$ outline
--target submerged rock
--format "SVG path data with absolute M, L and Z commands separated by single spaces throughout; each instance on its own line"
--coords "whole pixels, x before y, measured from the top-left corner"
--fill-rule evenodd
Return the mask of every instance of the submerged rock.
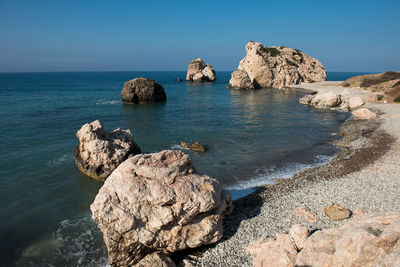
M 83 125 L 76 135 L 79 140 L 79 143 L 74 152 L 74 159 L 79 170 L 88 176 L 95 179 L 102 180 L 106 179 L 111 173 L 120 164 L 128 158 L 136 154 L 142 153 L 137 144 L 134 142 L 132 134 L 130 130 L 123 130 L 119 128 L 109 132 L 104 131 L 104 127 L 100 121 L 98 120 Z
M 192 145 L 190 145 L 186 142 L 182 141 L 181 144 L 182 147 L 188 148 L 195 151 L 204 152 L 206 151 L 205 146 L 199 143 L 199 141 L 197 141 Z
M 298 84 L 302 82 L 309 83 L 317 82 L 326 80 L 326 71 L 318 59 L 313 58 L 299 50 L 285 47 L 266 47 L 257 42 L 249 42 L 246 46 L 246 57 L 240 61 L 238 69 L 232 73 L 230 83 L 231 87 L 249 89 L 265 87 L 282 88 L 291 85 Z
M 331 219 L 336 221 L 341 220 L 343 220 L 349 218 L 351 214 L 350 210 L 347 209 L 336 204 L 333 204 L 324 208 L 324 213 Z
M 191 81 L 195 81 L 199 82 L 203 81 L 207 81 L 211 82 L 216 80 L 216 75 L 214 70 L 212 66 L 208 64 L 205 64 L 203 60 L 200 58 L 196 58 L 189 63 L 188 68 L 186 79 L 186 80 Z
M 136 104 L 157 102 L 161 102 L 166 101 L 166 94 L 163 87 L 157 83 L 153 80 L 149 80 L 148 78 L 140 77 L 141 78 L 136 78 L 129 81 L 125 83 L 121 93 L 121 97 L 124 104 Z
M 216 242 L 222 237 L 223 229 L 223 216 L 230 211 L 231 201 L 229 193 L 223 191 L 218 181 L 205 175 L 196 174 L 189 157 L 181 151 L 164 150 L 158 153 L 137 155 L 123 162 L 109 177 L 99 191 L 91 207 L 92 214 L 103 234 L 109 257 L 112 266 L 129 266 L 137 263 L 148 254 L 155 252 L 168 254 L 178 250 L 182 250 Z

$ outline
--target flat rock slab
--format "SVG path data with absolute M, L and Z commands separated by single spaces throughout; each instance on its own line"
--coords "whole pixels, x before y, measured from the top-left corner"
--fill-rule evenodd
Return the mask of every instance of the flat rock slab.
M 324 213 L 331 219 L 336 221 L 343 220 L 349 218 L 351 214 L 350 210 L 347 209 L 336 204 L 332 204 L 324 209 Z

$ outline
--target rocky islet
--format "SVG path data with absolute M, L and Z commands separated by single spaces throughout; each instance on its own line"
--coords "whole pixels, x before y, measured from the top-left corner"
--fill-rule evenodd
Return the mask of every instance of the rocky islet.
M 232 73 L 229 83 L 232 88 L 250 89 L 263 88 L 283 88 L 291 85 L 298 84 L 303 82 L 308 83 L 312 83 L 326 80 L 326 71 L 320 61 L 299 50 L 285 47 L 267 47 L 258 42 L 249 41 L 246 46 L 246 56 L 240 62 L 237 70 Z

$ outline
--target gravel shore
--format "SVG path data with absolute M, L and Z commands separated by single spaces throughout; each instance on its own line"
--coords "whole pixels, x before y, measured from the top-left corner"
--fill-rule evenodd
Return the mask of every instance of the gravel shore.
M 340 133 L 344 137 L 333 144 L 342 149 L 333 161 L 322 166 L 301 171 L 289 179 L 278 179 L 274 184 L 258 187 L 256 192 L 235 202 L 235 209 L 233 213 L 225 222 L 225 233 L 223 239 L 214 245 L 189 252 L 185 257 L 195 260 L 194 266 L 250 266 L 253 259 L 246 249 L 252 241 L 265 237 L 270 237 L 282 232 L 287 232 L 292 225 L 299 223 L 306 226 L 311 230 L 328 228 L 339 225 L 346 221 L 336 222 L 329 219 L 323 212 L 323 208 L 334 202 L 349 209 L 353 212 L 362 212 L 366 214 L 380 214 L 389 212 L 400 211 L 400 104 L 386 104 L 366 103 L 366 107 L 376 112 L 380 115 L 377 119 L 364 121 L 350 119 L 341 127 Z M 318 221 L 314 222 L 295 214 L 293 210 L 303 205 L 307 206 L 310 210 L 316 214 Z M 331 83 L 321 83 L 310 86 L 301 87 L 307 90 L 328 90 L 336 85 Z M 363 94 L 360 89 L 353 88 L 354 94 Z

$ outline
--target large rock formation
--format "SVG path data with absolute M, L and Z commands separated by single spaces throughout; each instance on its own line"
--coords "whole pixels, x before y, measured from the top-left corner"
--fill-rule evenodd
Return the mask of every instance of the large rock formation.
M 329 267 L 338 266 L 400 266 L 400 213 L 386 215 L 358 216 L 348 222 L 341 227 L 317 231 L 308 238 L 308 232 L 306 228 L 299 226 L 292 227 L 288 234 L 280 234 L 273 238 L 254 242 L 249 248 L 250 252 L 256 255 L 253 264 L 255 266 L 270 267 L 307 266 Z
M 341 84 L 344 87 L 358 87 L 374 92 L 381 92 L 383 97 L 379 100 L 383 100 L 391 102 L 398 97 L 400 97 L 400 72 L 394 72 L 388 71 L 388 72 L 376 74 L 356 76 L 348 79 Z
M 166 94 L 163 87 L 157 83 L 153 80 L 149 80 L 148 78 L 140 77 L 141 78 L 136 78 L 129 81 L 125 83 L 123 88 L 121 94 L 122 101 L 126 104 L 137 104 L 144 103 L 161 102 L 166 101 Z
M 298 84 L 302 82 L 309 83 L 327 80 L 326 71 L 320 62 L 316 59 L 298 50 L 285 47 L 265 47 L 260 43 L 251 41 L 246 46 L 246 57 L 240 61 L 238 69 L 231 74 L 230 86 L 234 88 L 239 88 L 250 89 L 263 87 L 282 88 L 289 85 Z
M 218 181 L 205 175 L 197 175 L 188 156 L 180 151 L 165 150 L 158 153 L 137 155 L 123 162 L 108 178 L 98 193 L 91 207 L 93 216 L 102 232 L 112 266 L 130 266 L 137 263 L 148 254 L 155 252 L 160 252 L 166 254 L 179 250 L 196 247 L 218 241 L 222 236 L 223 230 L 222 221 L 224 216 L 229 210 L 231 201 L 229 193 L 223 192 Z
M 212 66 L 208 64 L 205 64 L 203 60 L 201 58 L 197 58 L 193 60 L 188 64 L 188 69 L 187 73 L 186 80 L 191 81 L 196 81 L 198 82 L 203 81 L 207 81 L 211 82 L 216 80 L 216 75 L 214 70 Z
M 136 154 L 141 153 L 140 149 L 133 139 L 131 131 L 129 130 L 116 129 L 111 132 L 104 131 L 104 127 L 99 120 L 98 120 L 83 125 L 76 135 L 79 140 L 79 143 L 74 152 L 74 158 L 79 170 L 85 174 L 95 179 L 102 180 L 106 179 L 111 173 L 120 164 L 128 158 Z

